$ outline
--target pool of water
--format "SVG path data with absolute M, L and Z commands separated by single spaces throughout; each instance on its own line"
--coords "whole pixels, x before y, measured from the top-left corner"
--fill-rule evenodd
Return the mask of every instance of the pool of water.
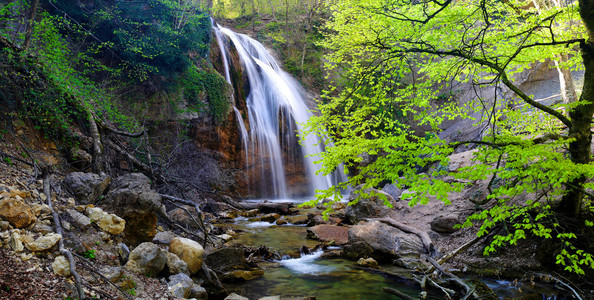
M 389 266 L 390 272 L 405 275 L 397 277 L 378 272 L 357 268 L 355 262 L 337 258 L 324 258 L 322 250 L 309 255 L 300 255 L 299 252 L 303 245 L 311 248 L 320 243 L 306 238 L 307 227 L 303 226 L 287 225 L 278 226 L 272 223 L 257 221 L 251 221 L 246 218 L 239 218 L 223 225 L 228 226 L 241 233 L 227 244 L 240 244 L 250 246 L 257 246 L 264 245 L 286 257 L 279 261 L 267 263 L 262 266 L 266 272 L 261 278 L 243 283 L 230 283 L 224 284 L 228 291 L 253 299 L 269 296 L 278 295 L 287 297 L 314 296 L 319 300 L 330 299 L 399 299 L 398 297 L 382 292 L 382 288 L 391 287 L 416 298 L 421 290 L 406 277 L 410 278 L 410 271 L 393 266 Z M 567 298 L 557 290 L 553 284 L 536 283 L 535 285 L 517 284 L 513 282 L 495 279 L 482 279 L 497 295 L 501 299 L 534 299 L 559 300 Z M 428 299 L 443 299 L 442 293 L 429 294 Z

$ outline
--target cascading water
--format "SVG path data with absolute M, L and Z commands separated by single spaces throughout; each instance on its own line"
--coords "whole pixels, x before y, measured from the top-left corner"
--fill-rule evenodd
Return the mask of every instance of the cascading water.
M 248 175 L 259 178 L 258 185 L 249 188 L 261 196 L 279 199 L 297 196 L 312 196 L 316 189 L 326 189 L 344 178 L 341 172 L 327 176 L 317 175 L 313 155 L 324 151 L 324 147 L 316 136 L 310 135 L 300 144 L 296 136 L 301 129 L 301 124 L 307 122 L 311 114 L 304 102 L 305 96 L 304 90 L 292 77 L 282 70 L 277 62 L 261 43 L 243 34 L 239 34 L 220 26 L 213 26 L 219 44 L 227 81 L 231 84 L 229 50 L 231 42 L 241 61 L 241 67 L 249 82 L 249 93 L 246 98 L 248 127 L 245 126 L 244 119 L 238 109 L 234 108 L 242 135 L 242 142 L 246 155 L 246 167 Z M 293 182 L 294 173 L 305 172 L 306 182 Z

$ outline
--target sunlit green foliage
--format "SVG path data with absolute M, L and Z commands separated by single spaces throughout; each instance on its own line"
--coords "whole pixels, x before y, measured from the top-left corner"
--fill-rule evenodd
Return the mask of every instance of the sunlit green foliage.
M 324 45 L 333 52 L 327 56 L 329 72 L 337 75 L 326 95 L 326 104 L 320 106 L 321 116 L 312 118 L 307 126 L 310 133 L 335 140 L 325 153 L 320 154 L 323 173 L 330 173 L 344 163 L 346 170 L 358 170 L 343 184 L 318 194 L 318 200 L 333 196 L 340 200 L 340 189 L 349 186 L 375 187 L 387 181 L 411 191 L 409 205 L 424 204 L 432 197 L 449 204 L 449 193 L 461 191 L 464 187 L 478 180 L 490 182 L 488 200 L 466 221 L 465 226 L 480 224 L 479 236 L 496 231 L 491 244 L 485 250 L 486 255 L 505 245 L 515 245 L 519 239 L 534 236 L 558 241 L 557 263 L 563 265 L 567 271 L 584 274 L 584 269 L 594 268 L 589 241 L 575 239 L 574 228 L 557 208 L 560 199 L 572 191 L 590 191 L 593 185 L 579 180 L 594 177 L 594 166 L 589 163 L 580 163 L 566 151 L 580 142 L 589 146 L 590 140 L 575 142 L 579 137 L 576 123 L 562 112 L 583 111 L 592 99 L 582 99 L 576 103 L 547 106 L 536 103 L 514 86 L 513 76 L 529 68 L 532 63 L 558 59 L 559 54 L 568 54 L 570 58 L 562 66 L 574 70 L 583 70 L 579 45 L 585 41 L 586 28 L 580 23 L 577 2 L 564 7 L 534 8 L 531 1 L 462 1 L 342 0 L 332 6 L 333 15 L 327 26 L 328 33 Z M 446 142 L 436 136 L 445 120 L 471 118 L 476 112 L 483 112 L 476 121 L 484 127 L 483 137 L 473 141 Z M 457 95 L 451 84 L 460 82 L 482 87 L 506 88 L 509 92 L 485 98 L 478 95 L 465 104 L 449 99 Z M 457 147 L 466 144 L 476 145 L 475 164 L 448 174 L 447 170 L 436 166 L 448 164 L 448 157 Z M 575 198 L 580 208 L 579 218 L 590 227 L 594 218 L 591 197 Z M 420 138 L 412 129 L 421 125 L 431 129 L 430 133 Z M 375 160 L 361 168 L 362 155 L 371 155 Z

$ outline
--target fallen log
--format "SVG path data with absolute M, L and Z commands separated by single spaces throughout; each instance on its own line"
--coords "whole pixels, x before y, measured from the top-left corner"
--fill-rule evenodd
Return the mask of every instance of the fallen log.
M 288 215 L 294 212 L 290 209 L 294 206 L 292 203 L 282 202 L 254 202 L 254 203 L 234 201 L 233 199 L 227 196 L 222 196 L 221 198 L 223 202 L 237 209 L 244 210 L 248 210 L 257 209 L 264 213 L 277 213 L 283 215 Z
M 384 217 L 377 220 L 383 223 L 391 226 L 401 230 L 405 232 L 417 235 L 421 240 L 423 244 L 425 252 L 431 257 L 433 257 L 436 255 L 436 251 L 431 239 L 427 233 L 420 230 L 414 227 L 406 225 L 395 220 L 389 217 Z

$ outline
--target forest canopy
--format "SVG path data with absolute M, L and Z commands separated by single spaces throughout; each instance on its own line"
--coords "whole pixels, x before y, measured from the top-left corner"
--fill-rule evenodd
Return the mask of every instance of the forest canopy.
M 536 237 L 551 241 L 555 246 L 551 258 L 568 271 L 584 274 L 594 268 L 592 232 L 594 210 L 592 197 L 594 166 L 591 162 L 591 122 L 594 111 L 594 94 L 592 89 L 593 55 L 591 40 L 594 18 L 591 1 L 573 2 L 539 1 L 474 1 L 342 0 L 331 5 L 332 17 L 326 25 L 327 36 L 323 45 L 329 50 L 327 68 L 336 75 L 320 107 L 322 115 L 311 119 L 308 125 L 309 133 L 332 138 L 334 143 L 320 157 L 324 173 L 330 173 L 343 163 L 350 172 L 348 181 L 318 195 L 319 200 L 334 195 L 340 199 L 340 189 L 349 186 L 377 187 L 389 182 L 402 189 L 409 189 L 409 204 L 426 203 L 433 197 L 449 204 L 448 193 L 461 191 L 465 185 L 481 180 L 488 182 L 488 194 L 463 226 L 480 225 L 478 236 L 494 234 L 484 254 L 494 253 L 498 247 L 516 244 L 521 238 Z M 585 70 L 584 86 L 575 88 L 570 76 L 560 81 L 563 101 L 549 102 L 536 99 L 518 86 L 518 75 L 538 64 L 550 62 L 560 74 L 570 75 L 570 71 Z M 478 134 L 467 139 L 443 139 L 438 137 L 446 121 L 473 118 Z M 448 171 L 449 155 L 464 145 L 478 149 L 474 154 L 475 164 L 452 173 Z M 459 103 L 456 87 L 464 83 L 477 93 L 468 101 Z M 418 128 L 424 128 L 425 135 L 418 134 Z M 363 163 L 364 156 L 374 158 Z

